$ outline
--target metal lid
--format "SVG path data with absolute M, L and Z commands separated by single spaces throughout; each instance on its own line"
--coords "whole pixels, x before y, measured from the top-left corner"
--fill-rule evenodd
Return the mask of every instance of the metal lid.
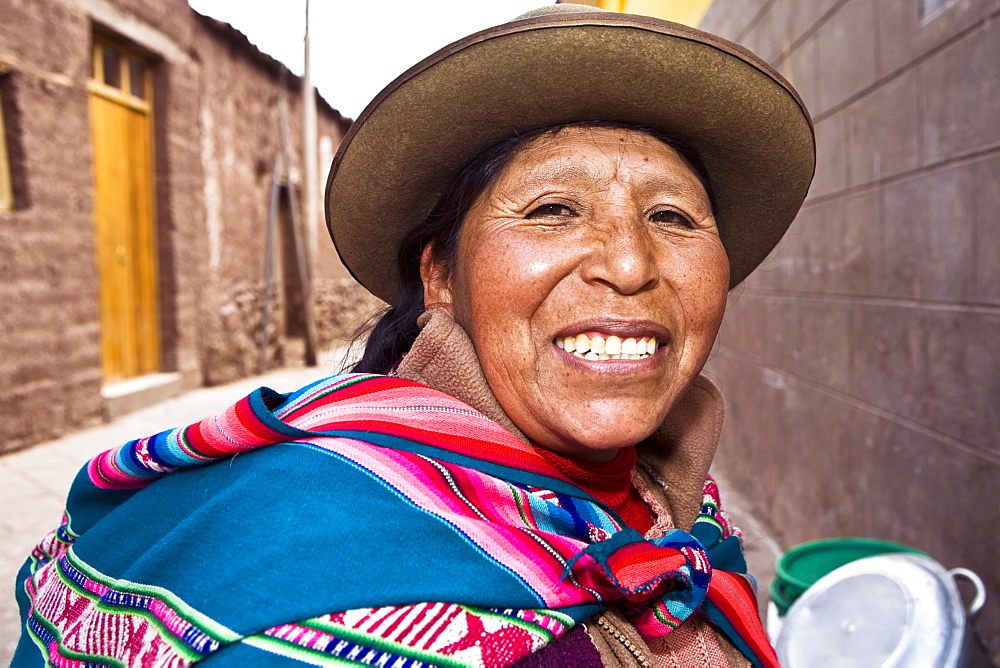
M 858 560 L 836 569 L 816 582 L 788 610 L 776 648 L 780 663 L 785 667 L 808 666 L 955 666 L 961 654 L 966 619 L 961 597 L 951 575 L 939 564 L 929 557 L 906 554 L 887 554 Z

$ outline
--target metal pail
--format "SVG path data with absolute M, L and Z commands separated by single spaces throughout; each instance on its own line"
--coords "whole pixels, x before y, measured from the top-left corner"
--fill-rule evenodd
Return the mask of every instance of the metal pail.
M 776 645 L 779 660 L 784 668 L 857 666 L 910 667 L 930 666 L 950 668 L 975 664 L 965 641 L 968 620 L 985 604 L 985 588 L 977 575 L 965 569 L 946 570 L 930 557 L 911 554 L 884 554 L 851 562 L 822 577 L 792 604 L 785 617 Z M 966 610 L 955 582 L 956 577 L 968 579 L 976 588 L 976 597 Z
M 769 591 L 771 600 L 775 603 L 779 615 L 784 615 L 791 604 L 819 579 L 837 568 L 856 560 L 885 553 L 911 553 L 927 556 L 924 552 L 901 543 L 865 537 L 842 537 L 809 541 L 795 546 L 782 555 L 776 563 L 775 576 Z

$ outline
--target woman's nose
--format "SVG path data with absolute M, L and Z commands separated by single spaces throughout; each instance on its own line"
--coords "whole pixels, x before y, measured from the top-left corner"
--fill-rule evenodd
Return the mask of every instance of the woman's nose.
M 654 287 L 660 279 L 650 240 L 644 226 L 633 223 L 614 224 L 602 230 L 593 243 L 591 251 L 582 266 L 583 279 L 588 282 L 605 285 L 624 295 L 635 294 Z

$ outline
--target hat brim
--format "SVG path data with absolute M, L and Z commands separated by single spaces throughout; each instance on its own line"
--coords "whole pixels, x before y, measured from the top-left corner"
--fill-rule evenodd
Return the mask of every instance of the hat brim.
M 707 33 L 653 18 L 604 12 L 551 14 L 513 21 L 459 40 L 412 67 L 383 90 L 363 112 L 345 136 L 333 164 L 326 189 L 326 221 L 342 261 L 355 278 L 373 294 L 392 304 L 398 296 L 396 254 L 406 233 L 425 219 L 449 181 L 473 158 L 504 139 L 534 128 L 588 120 L 634 123 L 663 129 L 691 147 L 701 158 L 714 192 L 717 220 L 730 263 L 731 288 L 742 281 L 772 250 L 797 214 L 816 168 L 813 126 L 802 100 L 779 74 L 744 48 Z

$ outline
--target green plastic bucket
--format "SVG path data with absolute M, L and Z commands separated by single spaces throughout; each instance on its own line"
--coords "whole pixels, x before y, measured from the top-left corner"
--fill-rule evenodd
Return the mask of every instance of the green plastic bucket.
M 918 549 L 899 543 L 871 538 L 857 537 L 848 537 L 811 541 L 795 546 L 779 558 L 776 565 L 776 574 L 768 592 L 780 615 L 784 615 L 795 600 L 820 578 L 843 565 L 862 558 L 889 553 L 907 553 L 928 556 Z

